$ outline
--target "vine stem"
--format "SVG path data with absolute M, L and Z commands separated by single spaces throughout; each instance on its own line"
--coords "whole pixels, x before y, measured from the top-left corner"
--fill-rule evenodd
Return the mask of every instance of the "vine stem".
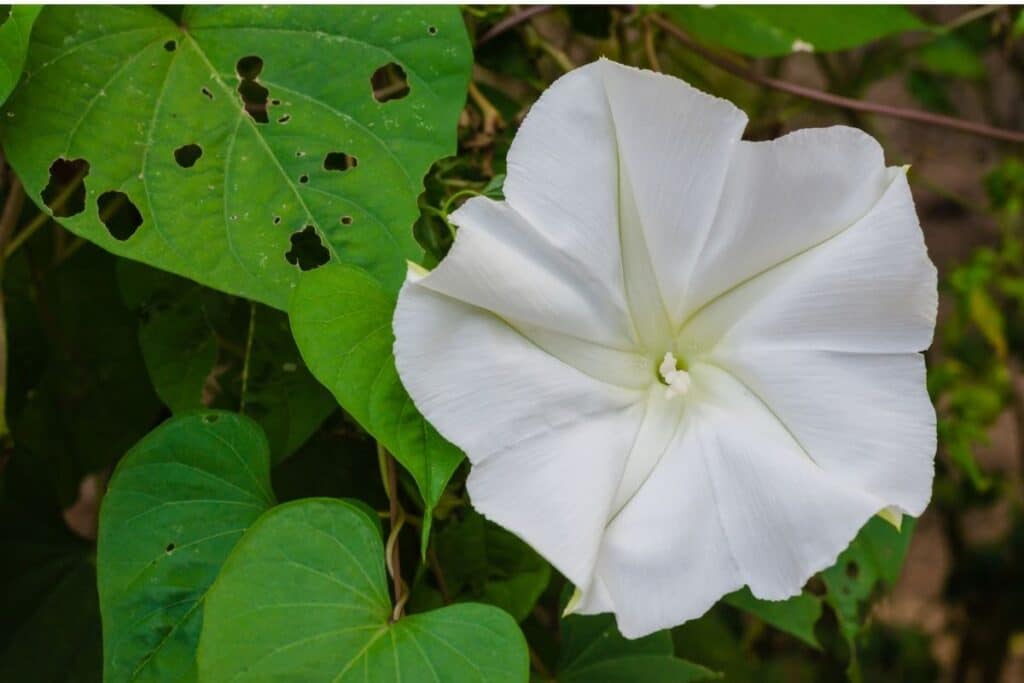
M 967 24 L 1003 9 L 1003 5 L 982 5 L 971 9 L 958 16 L 948 23 L 942 26 L 943 31 L 947 33 L 955 30 Z
M 1007 130 L 979 123 L 919 110 L 888 105 L 849 98 L 759 74 L 703 46 L 670 21 L 656 14 L 651 14 L 646 18 L 671 35 L 685 47 L 715 66 L 743 80 L 809 100 L 842 108 L 896 118 L 1015 143 L 1024 143 L 1024 132 Z
M 652 70 L 660 72 L 662 71 L 661 65 L 657 55 L 657 51 L 654 41 L 654 32 L 650 22 L 643 22 L 644 34 L 644 47 L 649 64 Z
M 250 301 L 250 313 L 246 344 L 244 356 L 241 381 L 242 381 L 239 412 L 244 415 L 245 410 L 250 372 L 251 360 L 255 329 L 255 321 L 256 313 L 255 304 Z
M 5 309 L 5 297 L 2 287 L 6 261 L 4 248 L 13 233 L 25 199 L 25 194 L 18 178 L 11 173 L 10 177 L 10 186 L 0 218 L 0 438 L 6 437 L 9 431 L 6 421 L 6 390 L 8 357 L 7 350 L 6 320 Z
M 378 456 L 381 461 L 385 477 L 385 487 L 389 503 L 389 514 L 390 528 L 385 547 L 385 556 L 387 570 L 392 583 L 395 602 L 391 618 L 392 624 L 404 616 L 404 608 L 409 596 L 408 589 L 401 575 L 400 550 L 398 541 L 400 532 L 405 523 L 405 514 L 398 497 L 398 482 L 397 469 L 394 457 L 378 442 Z
M 533 17 L 553 9 L 553 5 L 534 5 L 501 20 L 493 26 L 476 41 L 476 47 L 479 47 L 509 30 L 527 21 Z
M 16 236 L 3 246 L 3 258 L 7 259 L 26 242 L 41 228 L 54 218 L 52 214 L 41 210 Z M 86 174 L 82 173 L 76 176 L 58 195 L 52 203 L 51 212 L 61 208 L 78 188 Z

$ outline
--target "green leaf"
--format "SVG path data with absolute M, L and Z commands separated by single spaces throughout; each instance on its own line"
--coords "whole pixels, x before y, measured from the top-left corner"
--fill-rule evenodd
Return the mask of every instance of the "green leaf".
M 0 105 L 4 102 L 17 84 L 21 76 L 32 28 L 36 18 L 41 10 L 41 6 L 33 5 L 16 5 L 8 8 L 0 8 Z
M 329 391 L 313 377 L 303 361 L 291 333 L 287 316 L 281 312 L 256 304 L 254 315 L 254 334 L 244 412 L 262 426 L 270 443 L 273 462 L 278 463 L 297 449 L 318 429 L 328 415 L 337 409 L 337 404 Z
M 986 74 L 986 69 L 983 59 L 972 47 L 969 43 L 953 35 L 945 35 L 927 43 L 916 52 L 916 59 L 930 72 L 950 77 L 969 79 L 980 79 Z
M 792 635 L 813 647 L 820 649 L 820 645 L 814 633 L 814 628 L 822 613 L 821 598 L 806 592 L 783 601 L 768 601 L 755 598 L 746 586 L 742 589 L 725 597 L 725 602 L 739 609 L 754 615 L 770 625 Z
M 152 269 L 146 269 L 151 273 L 168 281 L 169 292 L 165 300 L 154 306 L 148 306 L 138 331 L 139 342 L 150 378 L 157 393 L 166 406 L 175 414 L 201 408 L 204 387 L 217 362 L 218 354 L 217 338 L 207 321 L 203 305 L 203 289 L 198 285 Z
M 98 549 L 98 581 L 103 622 L 105 681 L 195 680 L 195 656 L 207 593 L 225 559 L 245 530 L 275 502 L 270 488 L 268 443 L 257 425 L 247 418 L 232 413 L 210 411 L 173 418 L 149 434 L 130 451 L 115 471 L 102 505 Z
M 457 119 L 464 101 L 472 54 L 456 7 L 372 6 L 187 7 L 178 25 L 151 7 L 53 7 L 45 8 L 29 49 L 26 78 L 7 104 L 0 140 L 31 197 L 39 199 L 48 183 L 48 169 L 58 160 L 86 162 L 84 206 L 62 207 L 63 225 L 110 251 L 189 277 L 210 286 L 284 309 L 301 270 L 328 259 L 361 266 L 394 290 L 405 275 L 405 261 L 422 255 L 412 233 L 423 176 L 434 160 L 454 151 Z M 126 211 L 108 230 L 97 213 L 110 199 L 118 199 Z M 383 103 L 376 98 L 402 95 L 387 79 L 400 80 L 404 72 L 409 94 Z
M 838 557 L 835 565 L 820 574 L 827 588 L 825 600 L 835 610 L 841 632 L 851 647 L 850 675 L 857 677 L 856 640 L 862 625 L 861 605 L 871 598 L 879 584 L 890 586 L 899 578 L 916 521 L 912 518 L 904 517 L 900 531 L 895 530 L 891 524 L 878 517 L 873 517 L 863 528 L 847 549 Z
M 454 601 L 477 601 L 502 608 L 520 623 L 528 616 L 548 584 L 550 577 L 550 565 L 515 535 L 488 521 L 480 514 L 470 509 L 463 519 L 450 522 L 435 536 L 434 547 L 450 594 Z M 432 595 L 438 602 L 441 596 Z
M 590 683 L 598 680 L 604 683 L 633 683 L 641 680 L 645 683 L 685 683 L 720 678 L 720 675 L 702 666 L 676 657 L 670 631 L 664 630 L 639 639 L 629 640 L 620 635 L 612 615 L 597 615 L 593 616 L 571 615 L 562 619 L 562 647 L 556 679 L 559 683 Z
M 815 5 L 788 6 L 746 5 L 694 6 L 662 7 L 663 12 L 699 39 L 753 57 L 781 56 L 802 51 L 827 52 L 853 48 L 887 36 L 907 31 L 923 30 L 928 27 L 902 6 L 882 5 L 867 6 Z
M 398 377 L 392 353 L 394 338 L 391 322 L 396 298 L 373 278 L 358 269 L 339 265 L 321 268 L 304 277 L 295 291 L 290 308 L 292 331 L 303 357 L 311 371 L 334 395 L 340 404 L 411 473 L 426 504 L 423 539 L 429 538 L 430 515 L 451 476 L 463 457 L 458 449 L 438 434 L 416 409 Z
M 278 311 L 202 287 L 190 281 L 134 262 L 121 260 L 119 270 L 122 292 L 129 304 L 136 306 L 140 316 L 139 341 L 155 390 L 175 414 L 207 407 L 234 409 L 240 407 L 246 348 L 250 353 L 244 413 L 258 422 L 270 441 L 272 462 L 281 462 L 306 441 L 336 407 L 333 397 L 309 372 L 301 358 L 290 333 L 287 317 Z M 251 348 L 247 340 L 251 321 L 253 333 Z
M 390 625 L 391 607 L 384 568 L 384 547 L 378 531 L 363 512 L 349 503 L 331 499 L 308 499 L 278 506 L 255 523 L 228 558 L 208 598 L 199 651 L 200 680 L 213 681 L 309 680 L 346 682 L 445 681 L 493 683 L 523 683 L 528 677 L 528 660 L 525 639 L 513 620 L 504 611 L 484 605 L 462 604 L 403 618 Z

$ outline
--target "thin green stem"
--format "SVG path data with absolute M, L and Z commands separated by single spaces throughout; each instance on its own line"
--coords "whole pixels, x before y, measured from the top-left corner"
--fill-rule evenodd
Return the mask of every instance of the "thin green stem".
M 246 344 L 243 363 L 241 392 L 239 410 L 244 415 L 245 411 L 248 389 L 252 352 L 255 329 L 256 308 L 254 303 L 250 302 L 250 313 Z
M 386 567 L 393 586 L 394 598 L 394 606 L 391 618 L 392 623 L 404 617 L 404 608 L 409 596 L 408 588 L 401 574 L 399 538 L 400 532 L 406 520 L 404 511 L 399 500 L 397 469 L 394 457 L 378 442 L 378 455 L 384 475 L 384 485 L 389 501 L 389 510 L 390 528 L 385 548 Z
M 3 248 L 13 232 L 26 196 L 19 181 L 12 173 L 10 186 L 0 219 L 0 438 L 6 437 L 9 431 L 6 421 L 6 388 L 8 359 L 7 354 L 7 346 L 5 304 L 5 297 L 2 287 L 6 261 Z

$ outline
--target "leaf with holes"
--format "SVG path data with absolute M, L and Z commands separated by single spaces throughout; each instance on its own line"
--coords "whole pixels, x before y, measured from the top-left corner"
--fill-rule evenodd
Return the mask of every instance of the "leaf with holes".
M 391 452 L 413 476 L 426 505 L 423 533 L 424 547 L 429 536 L 431 512 L 463 455 L 457 448 L 438 434 L 416 409 L 398 377 L 392 353 L 394 337 L 390 323 L 397 298 L 368 275 L 354 268 L 340 265 L 322 268 L 302 279 L 294 294 L 289 312 L 295 340 L 310 371 L 332 392 L 342 407 Z
M 454 151 L 456 124 L 465 96 L 471 53 L 460 14 L 455 7 L 188 7 L 179 26 L 152 8 L 47 7 L 32 38 L 24 81 L 8 101 L 0 134 L 7 156 L 31 195 L 47 204 L 67 228 L 113 252 L 192 278 L 209 286 L 283 308 L 301 272 L 330 260 L 359 265 L 394 290 L 404 278 L 406 260 L 422 256 L 412 233 L 423 176 L 436 159 Z M 57 190 L 84 175 L 84 190 L 63 193 Z
M 104 641 L 105 681 L 170 680 L 195 680 L 195 655 L 207 591 L 219 572 L 222 564 L 247 527 L 275 503 L 269 480 L 269 456 L 267 442 L 258 426 L 247 418 L 232 413 L 211 411 L 174 418 L 156 429 L 130 450 L 115 472 L 102 505 L 98 549 L 98 577 Z
M 916 522 L 914 518 L 904 517 L 900 531 L 895 530 L 890 523 L 876 516 L 864 526 L 846 550 L 838 556 L 836 564 L 820 573 L 827 589 L 825 600 L 835 610 L 841 631 L 851 648 L 850 673 L 857 671 L 856 639 L 861 629 L 863 620 L 862 605 L 872 597 L 879 584 L 890 586 L 899 578 Z
M 903 6 L 802 6 L 738 5 L 732 6 L 695 5 L 668 7 L 661 10 L 685 29 L 704 41 L 755 57 L 781 56 L 796 52 L 826 52 L 849 49 L 891 35 L 907 31 L 925 30 L 929 27 Z
M 15 5 L 17 6 L 0 7 L 0 104 L 2 104 L 17 84 L 21 76 L 32 28 L 41 7 L 30 5 Z
M 208 597 L 199 649 L 199 679 L 211 681 L 249 681 L 294 680 L 379 683 L 398 681 L 457 681 L 461 683 L 523 683 L 529 674 L 526 643 L 514 620 L 499 608 L 474 604 L 461 604 L 403 618 L 389 625 L 392 610 L 384 567 L 384 547 L 378 530 L 365 512 L 350 503 L 333 499 L 306 499 L 279 506 L 262 517 L 246 533 L 226 562 Z

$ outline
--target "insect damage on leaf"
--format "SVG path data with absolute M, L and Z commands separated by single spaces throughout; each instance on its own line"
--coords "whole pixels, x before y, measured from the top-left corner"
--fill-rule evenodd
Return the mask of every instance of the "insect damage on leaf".
M 256 123 L 269 123 L 267 112 L 268 108 L 269 90 L 256 81 L 263 68 L 263 60 L 259 56 L 251 55 L 240 58 L 236 65 L 236 70 L 241 80 L 237 89 L 243 103 L 244 109 Z
M 138 208 L 124 192 L 111 190 L 100 195 L 97 200 L 97 207 L 100 219 L 110 234 L 116 239 L 123 241 L 129 239 L 143 223 L 143 218 Z
M 70 160 L 63 158 L 55 159 L 49 169 L 49 182 L 40 194 L 44 203 L 51 211 L 55 217 L 70 217 L 81 213 L 85 207 L 85 192 L 84 178 L 89 174 L 90 166 L 88 161 L 82 158 Z
M 409 94 L 410 90 L 406 73 L 402 66 L 395 62 L 391 62 L 380 67 L 375 71 L 370 80 L 374 99 L 381 103 L 404 98 Z
M 325 170 L 343 172 L 354 168 L 358 166 L 358 158 L 343 152 L 336 151 L 327 153 L 324 159 L 323 166 Z
M 177 148 L 174 152 L 174 157 L 179 166 L 183 168 L 191 168 L 202 155 L 203 151 L 199 145 L 194 143 L 190 143 Z
M 320 237 L 313 225 L 306 225 L 304 229 L 291 235 L 291 248 L 285 255 L 288 262 L 299 267 L 303 271 L 311 270 L 319 267 L 330 261 L 330 253 L 324 246 Z

